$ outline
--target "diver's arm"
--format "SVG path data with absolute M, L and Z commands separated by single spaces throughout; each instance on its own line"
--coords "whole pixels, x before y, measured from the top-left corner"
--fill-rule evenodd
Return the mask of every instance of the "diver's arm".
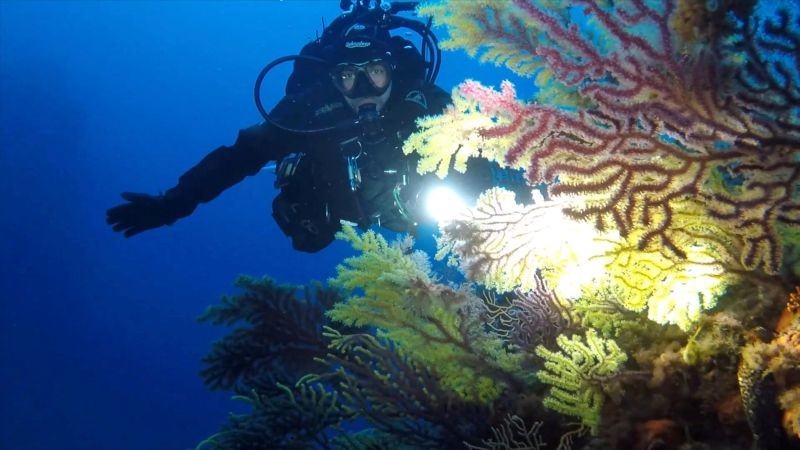
M 107 211 L 106 222 L 112 226 L 114 231 L 123 232 L 125 236 L 129 237 L 147 230 L 170 224 L 191 214 L 199 204 L 210 201 L 228 188 L 236 184 L 249 175 L 254 175 L 270 161 L 279 159 L 287 153 L 284 144 L 291 143 L 291 139 L 281 139 L 282 133 L 267 123 L 241 130 L 234 145 L 219 147 L 207 155 L 197 164 L 182 175 L 177 185 L 160 195 L 126 192 L 121 195 L 126 202 Z
M 192 198 L 200 203 L 205 203 L 215 198 L 226 189 L 236 184 L 246 177 L 257 174 L 268 162 L 280 160 L 288 154 L 308 145 L 309 135 L 287 130 L 294 128 L 307 128 L 313 101 L 321 95 L 317 90 L 311 88 L 298 94 L 284 96 L 269 113 L 271 121 L 240 130 L 237 140 L 232 146 L 222 146 L 211 152 L 196 165 L 180 177 L 178 185 L 164 194 Z M 287 127 L 283 128 L 275 124 Z
M 241 130 L 235 143 L 230 146 L 222 146 L 214 150 L 181 176 L 177 185 L 160 195 L 125 192 L 121 196 L 128 202 L 107 210 L 106 222 L 112 226 L 114 231 L 122 232 L 127 237 L 165 225 L 171 225 L 176 221 L 191 214 L 199 204 L 211 201 L 224 191 L 251 175 L 256 175 L 269 161 L 276 161 L 308 144 L 308 135 L 290 132 L 269 122 Z M 285 96 L 269 114 L 278 123 L 299 127 L 308 120 L 308 98 L 313 98 L 314 92 L 301 95 Z
M 206 155 L 200 162 L 180 176 L 178 184 L 164 193 L 166 198 L 178 204 L 185 203 L 184 209 L 191 205 L 192 211 L 197 204 L 211 201 L 225 190 L 240 182 L 247 176 L 255 175 L 269 162 L 278 159 L 282 156 L 281 152 L 276 151 L 276 142 L 268 124 L 262 124 L 241 130 L 234 144 L 230 146 L 221 146 Z M 185 215 L 193 212 L 189 210 Z
M 241 130 L 233 146 L 221 146 L 207 155 L 197 164 L 182 175 L 177 186 L 167 191 L 164 196 L 187 212 L 183 217 L 191 213 L 198 203 L 210 202 L 225 190 L 240 182 L 247 176 L 256 175 L 269 161 L 278 161 L 290 153 L 304 147 L 309 139 L 308 135 L 288 131 L 268 121 L 260 124 Z M 296 128 L 302 128 L 309 115 L 309 103 L 307 98 L 313 96 L 314 92 L 307 92 L 301 95 L 286 95 L 269 113 L 274 122 Z

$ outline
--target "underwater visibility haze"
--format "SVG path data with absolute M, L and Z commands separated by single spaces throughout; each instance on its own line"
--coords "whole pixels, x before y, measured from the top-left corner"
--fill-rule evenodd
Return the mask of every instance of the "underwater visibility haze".
M 345 225 L 332 246 L 317 254 L 297 253 L 269 217 L 274 176 L 268 172 L 248 179 L 179 223 L 126 240 L 110 231 L 102 219 L 121 191 L 163 190 L 209 150 L 232 141 L 237 130 L 259 121 L 252 104 L 253 79 L 266 61 L 296 52 L 339 13 L 338 2 L 0 2 L 0 145 L 5 207 L 0 223 L 4 243 L 0 447 L 14 449 L 196 448 L 201 449 L 798 449 L 800 441 L 800 6 L 792 0 L 533 0 L 477 1 L 426 1 L 416 12 L 431 21 L 445 51 L 439 85 L 452 92 L 452 104 L 443 114 L 422 118 L 402 151 L 419 156 L 418 171 L 446 177 L 475 156 L 524 172 L 534 200 L 524 203 L 500 183 L 459 214 L 414 240 Z M 286 70 L 265 80 L 264 102 L 273 105 L 283 92 Z

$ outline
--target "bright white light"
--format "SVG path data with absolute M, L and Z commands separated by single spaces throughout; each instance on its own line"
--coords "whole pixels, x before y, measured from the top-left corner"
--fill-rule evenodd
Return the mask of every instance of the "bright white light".
M 440 186 L 432 189 L 427 193 L 426 202 L 426 208 L 428 215 L 440 223 L 444 223 L 454 220 L 466 207 L 466 203 L 450 188 Z

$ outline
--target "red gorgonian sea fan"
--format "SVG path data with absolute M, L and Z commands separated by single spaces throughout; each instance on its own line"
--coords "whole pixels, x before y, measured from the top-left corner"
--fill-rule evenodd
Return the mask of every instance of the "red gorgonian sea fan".
M 750 2 L 725 11 L 707 11 L 709 32 L 689 43 L 676 29 L 676 19 L 697 1 L 620 1 L 578 0 L 570 2 L 516 0 L 508 2 L 477 2 L 473 6 L 438 4 L 422 9 L 449 28 L 451 47 L 462 47 L 473 53 L 485 50 L 484 58 L 503 64 L 521 74 L 537 76 L 541 90 L 535 102 L 520 102 L 511 83 L 505 82 L 499 91 L 468 80 L 456 90 L 455 106 L 440 119 L 422 120 L 420 133 L 409 141 L 405 151 L 418 151 L 424 160 L 473 148 L 483 156 L 513 167 L 525 167 L 530 183 L 548 182 L 551 195 L 578 199 L 563 210 L 570 218 L 592 221 L 600 230 L 613 229 L 637 240 L 640 249 L 662 247 L 681 257 L 685 252 L 671 235 L 682 226 L 674 217 L 687 200 L 702 206 L 698 212 L 728 230 L 741 248 L 740 263 L 746 268 L 778 272 L 788 234 L 800 223 L 798 188 L 800 175 L 800 11 L 790 0 Z M 469 114 L 492 117 L 477 129 L 466 130 L 456 116 Z M 572 105 L 545 103 L 557 91 L 572 95 Z M 432 133 L 448 133 L 450 147 L 430 146 Z

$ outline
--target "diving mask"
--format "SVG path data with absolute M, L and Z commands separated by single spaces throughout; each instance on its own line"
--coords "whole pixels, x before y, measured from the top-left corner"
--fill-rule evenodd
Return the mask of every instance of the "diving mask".
M 366 62 L 360 63 L 340 63 L 331 70 L 330 75 L 334 85 L 344 95 L 349 98 L 355 98 L 377 96 L 382 95 L 388 88 L 391 83 L 392 73 L 392 65 L 388 62 L 382 59 L 377 59 Z

